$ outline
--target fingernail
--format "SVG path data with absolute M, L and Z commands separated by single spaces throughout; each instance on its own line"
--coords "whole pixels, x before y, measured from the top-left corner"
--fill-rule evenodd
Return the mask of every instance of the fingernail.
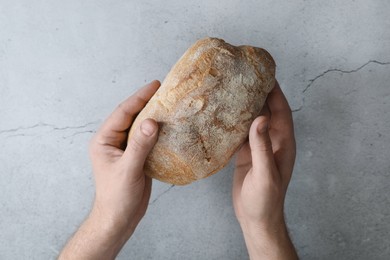
M 266 122 L 260 122 L 257 126 L 257 132 L 260 134 L 262 134 L 266 132 L 268 128 L 268 121 L 264 121 Z
M 153 124 L 149 121 L 143 121 L 141 124 L 140 128 L 141 128 L 142 133 L 146 135 L 147 136 L 152 136 L 154 133 L 155 132 L 155 128 Z

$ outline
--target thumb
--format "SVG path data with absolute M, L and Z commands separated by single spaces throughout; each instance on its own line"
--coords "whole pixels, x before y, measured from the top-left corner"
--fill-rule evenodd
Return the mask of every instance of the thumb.
M 249 141 L 251 150 L 252 160 L 252 164 L 254 173 L 264 173 L 269 172 L 276 168 L 273 154 L 272 145 L 268 130 L 268 120 L 266 116 L 260 116 L 255 119 L 251 126 L 249 134 Z
M 129 169 L 129 171 L 135 174 L 142 172 L 144 165 L 146 159 L 148 155 L 157 141 L 158 135 L 158 125 L 155 120 L 151 119 L 146 119 L 139 125 L 138 129 L 136 129 L 133 135 L 128 142 L 127 146 L 122 158 L 126 162 L 124 162 Z

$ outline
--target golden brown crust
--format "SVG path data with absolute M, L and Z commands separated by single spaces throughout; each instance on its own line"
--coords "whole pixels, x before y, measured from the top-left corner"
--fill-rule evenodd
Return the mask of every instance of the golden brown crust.
M 206 38 L 196 42 L 193 46 L 188 49 L 170 71 L 159 89 L 137 117 L 130 131 L 129 138 L 131 137 L 135 128 L 146 118 L 153 118 L 160 124 L 159 139 L 146 161 L 145 171 L 148 176 L 170 183 L 178 185 L 184 185 L 209 176 L 223 168 L 247 137 L 251 123 L 259 114 L 267 96 L 275 84 L 275 63 L 270 54 L 263 49 L 249 46 L 243 46 L 235 47 L 219 39 L 211 38 Z

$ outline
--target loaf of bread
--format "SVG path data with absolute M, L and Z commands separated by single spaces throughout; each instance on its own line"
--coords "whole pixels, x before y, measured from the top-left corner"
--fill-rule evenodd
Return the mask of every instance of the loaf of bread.
M 166 77 L 159 89 L 136 118 L 130 131 L 129 138 L 142 121 L 148 118 L 156 120 L 159 125 L 159 132 L 158 141 L 149 155 L 145 164 L 145 174 L 161 181 L 177 185 L 184 185 L 209 176 L 217 172 L 224 167 L 248 136 L 250 126 L 254 119 L 259 115 L 267 96 L 275 84 L 275 62 L 269 53 L 264 49 L 248 46 L 233 46 L 220 39 L 212 38 L 206 38 L 198 41 L 185 52 Z

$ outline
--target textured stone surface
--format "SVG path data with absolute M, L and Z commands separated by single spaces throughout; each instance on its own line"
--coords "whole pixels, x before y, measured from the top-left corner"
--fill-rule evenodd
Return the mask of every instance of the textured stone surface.
M 93 181 L 87 153 L 88 141 L 101 122 L 118 103 L 146 82 L 156 78 L 162 79 L 182 53 L 196 40 L 205 36 L 220 37 L 233 44 L 248 44 L 266 48 L 275 58 L 277 65 L 277 77 L 293 108 L 298 148 L 297 162 L 286 203 L 286 212 L 289 228 L 301 259 L 390 259 L 390 197 L 388 189 L 390 182 L 389 142 L 390 114 L 390 5 L 388 1 L 253 1 L 181 1 L 36 1 L 0 0 L 0 231 L 0 259 L 54 259 L 66 241 L 89 211 L 93 197 Z M 155 181 L 147 215 L 117 259 L 247 259 L 246 248 L 231 205 L 232 163 L 220 173 L 186 187 L 175 187 Z

